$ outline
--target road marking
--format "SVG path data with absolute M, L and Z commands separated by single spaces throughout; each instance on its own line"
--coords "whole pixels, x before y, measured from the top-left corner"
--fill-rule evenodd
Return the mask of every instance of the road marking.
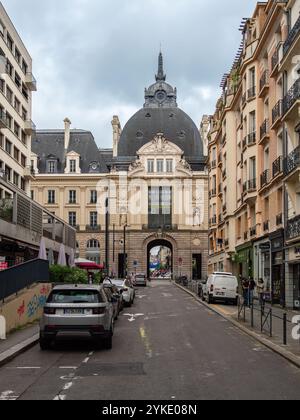
M 88 356 L 87 358 L 82 361 L 84 362 L 82 363 L 87 364 L 90 359 Z
M 59 367 L 59 369 L 68 370 L 76 370 L 77 368 L 78 367 L 70 366 L 63 366 Z
M 66 400 L 66 395 L 58 395 L 53 399 L 56 400 Z
M 63 388 L 63 391 L 67 391 L 68 390 L 73 386 L 73 382 L 68 382 L 70 383 L 66 383 Z
M 153 353 L 152 350 L 149 338 L 144 327 L 141 327 L 139 331 L 140 331 L 140 335 L 142 339 L 142 341 L 146 349 L 146 353 L 149 358 L 152 358 Z
M 42 368 L 40 367 L 9 367 L 5 369 L 11 370 L 15 369 L 20 370 L 38 370 Z
M 124 314 L 123 316 L 129 317 L 128 321 L 131 322 L 137 321 L 135 320 L 137 319 L 135 318 L 140 317 L 144 316 L 144 314 Z
M 18 398 L 18 396 L 14 395 L 14 392 L 10 390 L 6 391 L 5 391 L 0 394 L 0 401 L 4 401 L 17 400 Z

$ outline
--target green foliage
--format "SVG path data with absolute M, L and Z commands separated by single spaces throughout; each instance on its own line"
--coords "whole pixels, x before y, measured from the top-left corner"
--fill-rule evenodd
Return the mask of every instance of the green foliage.
M 52 265 L 49 270 L 50 272 L 50 281 L 53 283 L 77 284 L 87 284 L 88 282 L 87 272 L 78 268 L 71 268 L 66 266 Z

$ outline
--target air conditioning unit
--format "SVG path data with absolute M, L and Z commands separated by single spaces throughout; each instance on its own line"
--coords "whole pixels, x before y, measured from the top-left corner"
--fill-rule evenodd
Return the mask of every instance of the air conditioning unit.
M 298 300 L 297 299 L 294 303 L 294 307 L 296 308 L 300 308 L 300 301 Z

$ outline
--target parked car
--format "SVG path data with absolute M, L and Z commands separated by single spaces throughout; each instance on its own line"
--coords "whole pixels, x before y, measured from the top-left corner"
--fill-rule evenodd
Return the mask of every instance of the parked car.
M 140 286 L 147 287 L 147 278 L 145 274 L 137 274 L 135 277 L 135 284 L 136 286 Z
M 113 296 L 115 299 L 114 304 L 113 302 L 115 316 L 115 320 L 117 320 L 120 313 L 122 311 L 124 307 L 124 303 L 122 294 L 119 290 L 116 285 L 112 284 L 112 282 L 110 281 L 106 281 L 103 286 L 109 300 L 111 300 Z
M 209 303 L 215 303 L 216 301 L 220 301 L 229 302 L 237 305 L 238 299 L 238 282 L 237 278 L 230 273 L 222 273 L 216 272 L 209 276 L 206 284 L 202 288 L 202 292 L 201 296 L 203 301 L 207 301 Z
M 123 300 L 125 305 L 130 307 L 134 303 L 135 297 L 135 291 L 134 287 L 131 282 L 127 279 L 123 280 L 124 279 L 110 279 L 111 283 L 118 287 L 118 288 L 122 294 Z M 106 280 L 105 280 L 104 284 L 110 281 Z
M 114 316 L 113 301 L 109 302 L 103 286 L 67 285 L 65 286 L 56 286 L 49 295 L 40 324 L 40 346 L 42 350 L 48 349 L 56 338 L 66 336 L 74 338 L 85 335 L 90 337 L 99 343 L 103 344 L 106 349 L 112 349 L 112 340 L 114 332 Z

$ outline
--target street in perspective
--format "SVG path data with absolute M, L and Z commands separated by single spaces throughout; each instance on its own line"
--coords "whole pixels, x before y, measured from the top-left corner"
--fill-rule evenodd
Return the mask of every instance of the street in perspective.
M 228 400 L 300 400 L 300 86 L 300 0 L 248 2 L 229 0 L 224 5 L 216 2 L 169 0 L 92 1 L 64 0 L 42 6 L 35 0 L 1 0 L 0 5 L 0 401 L 95 401 L 97 415 L 123 415 L 131 418 L 141 415 L 201 415 L 199 401 Z M 157 23 L 155 33 L 146 30 L 151 15 Z M 173 31 L 165 31 L 171 18 Z M 220 27 L 211 24 L 218 17 Z

